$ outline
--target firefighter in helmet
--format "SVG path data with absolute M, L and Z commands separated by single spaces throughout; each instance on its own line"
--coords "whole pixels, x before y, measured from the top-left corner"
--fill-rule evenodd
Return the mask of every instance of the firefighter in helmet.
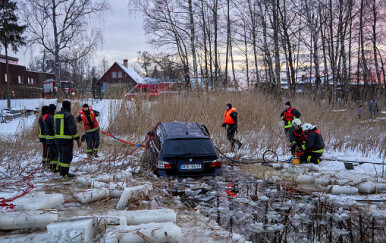
M 299 111 L 292 107 L 289 101 L 288 100 L 285 104 L 285 109 L 281 114 L 281 118 L 284 122 L 284 124 L 283 126 L 286 134 L 288 138 L 292 132 L 292 123 L 293 119 L 298 118 L 300 118 L 301 115 Z
M 303 132 L 304 130 L 305 136 L 305 141 L 302 142 L 302 144 L 301 148 L 304 152 L 300 157 L 300 162 L 303 163 L 311 163 L 318 164 L 320 163 L 320 159 L 324 151 L 324 142 L 320 131 L 313 125 L 309 123 L 305 123 L 302 127 Z
M 76 118 L 77 122 L 83 122 L 86 137 L 88 158 L 91 158 L 92 155 L 96 156 L 94 157 L 99 157 L 97 153 L 98 153 L 100 140 L 99 133 L 99 126 L 98 122 L 96 118 L 97 117 L 99 116 L 99 112 L 95 110 L 91 109 L 93 108 L 87 104 L 84 104 L 82 109 L 79 110 L 80 115 Z
M 305 134 L 301 126 L 301 120 L 297 118 L 294 118 L 292 122 L 292 131 L 290 135 L 291 150 L 291 154 L 294 155 L 295 155 L 296 150 L 300 148 L 302 144 L 303 141 L 305 141 Z

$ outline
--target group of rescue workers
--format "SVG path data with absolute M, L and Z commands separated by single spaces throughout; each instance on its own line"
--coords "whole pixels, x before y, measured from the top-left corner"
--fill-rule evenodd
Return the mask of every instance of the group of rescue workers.
M 71 102 L 67 100 L 63 100 L 61 110 L 55 113 L 56 109 L 56 105 L 52 104 L 48 106 L 43 106 L 41 110 L 42 114 L 39 118 L 38 127 L 39 125 L 39 139 L 43 146 L 43 165 L 55 173 L 59 172 L 62 177 L 74 177 L 74 174 L 69 173 L 70 164 L 73 158 L 73 145 L 75 139 L 79 148 L 81 145 L 82 141 L 86 140 L 87 144 L 87 155 L 89 160 L 93 157 L 98 157 L 99 141 L 99 125 L 96 117 L 99 116 L 99 112 L 92 109 L 88 104 L 84 104 L 82 109 L 79 110 L 79 116 L 75 119 L 71 112 Z M 85 133 L 80 139 L 75 121 L 79 122 L 83 122 Z
M 87 156 L 89 160 L 93 157 L 98 157 L 99 143 L 99 125 L 97 119 L 100 113 L 87 104 L 84 104 L 82 109 L 79 110 L 79 116 L 75 119 L 71 112 L 71 102 L 67 100 L 63 100 L 61 111 L 55 113 L 56 109 L 56 105 L 43 106 L 41 110 L 42 114 L 39 118 L 39 138 L 43 146 L 43 163 L 45 167 L 50 168 L 52 172 L 59 172 L 62 177 L 75 177 L 69 172 L 70 164 L 73 158 L 73 145 L 75 139 L 79 148 L 83 140 L 87 141 Z M 320 131 L 313 125 L 309 123 L 301 124 L 300 117 L 300 112 L 291 106 L 290 102 L 285 102 L 285 110 L 281 113 L 281 117 L 284 122 L 285 135 L 289 138 L 292 156 L 299 158 L 293 163 L 310 163 L 319 164 L 322 155 L 324 151 L 324 142 Z M 235 134 L 238 130 L 238 114 L 235 108 L 229 103 L 224 114 L 224 123 L 221 125 L 227 129 L 227 137 L 231 144 L 232 151 L 237 143 L 239 150 L 242 145 L 240 141 L 234 138 Z M 79 122 L 83 122 L 85 133 L 81 139 L 78 133 L 75 121 Z
M 291 106 L 290 102 L 285 102 L 285 110 L 280 114 L 281 118 L 284 122 L 284 130 L 286 135 L 290 142 L 290 147 L 291 153 L 294 158 L 294 164 L 305 163 L 310 163 L 319 164 L 321 160 L 321 157 L 324 151 L 324 142 L 320 131 L 313 125 L 309 123 L 301 124 L 300 116 L 301 116 L 300 112 Z M 238 122 L 236 109 L 231 104 L 227 104 L 225 113 L 224 114 L 224 123 L 221 125 L 227 129 L 227 137 L 231 144 L 232 150 L 234 149 L 235 143 L 238 144 L 238 148 L 240 148 L 242 144 L 240 141 L 234 138 L 238 126 Z

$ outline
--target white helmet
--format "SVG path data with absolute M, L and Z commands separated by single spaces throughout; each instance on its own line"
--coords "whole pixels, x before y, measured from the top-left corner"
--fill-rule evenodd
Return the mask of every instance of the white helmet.
M 301 120 L 297 118 L 293 119 L 292 123 L 292 127 L 297 126 L 301 126 Z
M 313 130 L 315 127 L 315 126 L 309 123 L 305 123 L 302 127 L 302 130 L 305 131 Z

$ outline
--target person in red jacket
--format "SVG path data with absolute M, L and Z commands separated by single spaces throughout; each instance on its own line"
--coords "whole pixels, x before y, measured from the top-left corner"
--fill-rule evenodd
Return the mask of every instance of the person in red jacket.
M 283 128 L 284 126 L 285 134 L 288 136 L 286 137 L 290 137 L 291 134 L 293 129 L 292 128 L 292 122 L 294 118 L 300 118 L 301 115 L 299 111 L 292 107 L 291 106 L 290 102 L 287 101 L 285 104 L 285 108 L 286 108 L 281 114 L 281 118 L 284 122 Z
M 222 127 L 226 127 L 227 129 L 227 137 L 228 139 L 231 143 L 232 149 L 234 149 L 235 142 L 236 144 L 237 142 L 239 150 L 242 145 L 242 143 L 238 140 L 234 138 L 235 133 L 237 130 L 238 122 L 236 108 L 232 108 L 232 106 L 229 102 L 229 104 L 227 104 L 227 109 L 224 114 L 224 122 L 222 125 Z
M 99 135 L 99 126 L 98 122 L 96 118 L 97 117 L 99 116 L 99 112 L 95 110 L 91 109 L 93 108 L 87 104 L 84 104 L 82 109 L 79 110 L 80 115 L 75 119 L 79 122 L 83 122 L 86 136 L 88 158 L 91 158 L 92 155 L 96 156 L 94 157 L 99 157 L 97 153 L 98 153 L 100 140 Z

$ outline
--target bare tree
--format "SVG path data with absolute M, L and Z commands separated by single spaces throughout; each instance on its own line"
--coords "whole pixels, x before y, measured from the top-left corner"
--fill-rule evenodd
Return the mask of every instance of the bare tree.
M 99 20 L 102 13 L 109 9 L 109 5 L 103 0 L 24 0 L 24 17 L 28 27 L 28 31 L 31 38 L 30 43 L 42 45 L 48 52 L 55 56 L 55 78 L 57 82 L 58 89 L 58 98 L 61 99 L 62 95 L 60 85 L 61 75 L 60 70 L 60 66 L 62 62 L 71 60 L 63 60 L 61 54 L 73 48 L 77 49 L 80 54 L 78 58 L 84 57 L 88 55 L 97 48 L 98 43 L 102 40 L 101 30 L 96 27 L 96 23 L 93 23 L 91 17 L 98 16 Z

